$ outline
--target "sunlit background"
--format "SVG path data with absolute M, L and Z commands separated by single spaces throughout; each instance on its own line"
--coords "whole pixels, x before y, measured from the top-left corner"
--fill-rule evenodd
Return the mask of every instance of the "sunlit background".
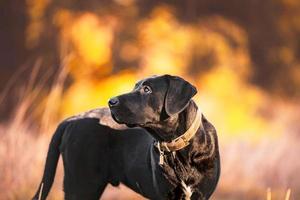
M 34 194 L 41 177 L 49 141 L 57 123 L 66 117 L 94 108 L 106 106 L 109 97 L 132 90 L 136 80 L 156 74 L 169 74 L 181 76 L 198 87 L 198 93 L 195 99 L 205 115 L 215 126 L 218 132 L 222 162 L 222 171 L 219 184 L 212 199 L 221 200 L 250 200 L 265 199 L 269 200 L 300 199 L 300 37 L 300 0 L 228 0 L 224 1 L 210 0 L 163 0 L 159 1 L 147 0 L 79 0 L 75 1 L 59 0 L 11 0 L 0 2 L 0 90 L 0 199 L 27 199 Z M 144 199 L 122 186 L 116 189 L 109 186 L 101 199 L 106 200 L 121 200 Z M 55 184 L 50 193 L 50 200 L 63 199 L 62 184 L 63 170 L 60 162 Z

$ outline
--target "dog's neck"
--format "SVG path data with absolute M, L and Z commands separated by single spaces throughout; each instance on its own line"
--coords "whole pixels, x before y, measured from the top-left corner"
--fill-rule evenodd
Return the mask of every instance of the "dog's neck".
M 161 141 L 168 142 L 182 135 L 187 131 L 194 121 L 197 113 L 198 108 L 194 101 L 191 100 L 186 108 L 181 112 L 172 116 L 171 116 L 165 120 L 155 124 L 151 124 L 145 128 L 159 141 Z

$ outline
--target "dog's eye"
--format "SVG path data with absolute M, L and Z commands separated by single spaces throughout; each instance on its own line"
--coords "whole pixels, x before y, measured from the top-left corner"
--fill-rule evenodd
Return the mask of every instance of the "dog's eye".
M 143 89 L 144 92 L 149 94 L 153 92 L 152 91 L 150 87 L 148 86 L 144 86 Z

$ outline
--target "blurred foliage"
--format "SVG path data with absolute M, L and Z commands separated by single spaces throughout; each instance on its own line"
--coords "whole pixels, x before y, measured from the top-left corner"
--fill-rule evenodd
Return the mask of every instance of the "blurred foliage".
M 231 0 L 222 2 L 214 0 L 166 1 L 143 0 L 139 1 L 130 0 L 100 1 L 93 0 L 83 1 L 78 0 L 74 2 L 69 1 L 27 0 L 28 24 L 26 30 L 26 43 L 29 48 L 48 47 L 44 44 L 56 43 L 58 54 L 62 52 L 60 38 L 73 41 L 73 46 L 75 50 L 76 66 L 90 64 L 95 68 L 102 66 L 102 71 L 117 71 L 124 68 L 149 68 L 157 68 L 173 66 L 190 67 L 187 73 L 193 73 L 192 68 L 200 68 L 198 71 L 203 73 L 207 68 L 211 68 L 218 59 L 211 56 L 212 52 L 203 45 L 203 35 L 207 31 L 215 31 L 219 33 L 218 37 L 211 35 L 204 40 L 217 40 L 221 37 L 228 41 L 230 49 L 221 49 L 221 55 L 227 56 L 226 52 L 238 48 L 240 43 L 244 41 L 245 49 L 249 56 L 251 66 L 248 70 L 251 74 L 248 80 L 275 94 L 291 97 L 299 97 L 300 80 L 299 57 L 299 51 L 300 47 L 299 36 L 300 27 L 299 16 L 300 3 L 296 0 L 267 0 L 262 2 L 257 0 L 245 1 Z M 156 58 L 151 62 L 150 54 Z M 58 31 L 62 34 L 58 37 Z M 89 54 L 83 54 L 89 50 Z M 224 59 L 236 59 L 228 57 Z M 231 66 L 238 68 L 242 66 Z M 218 43 L 221 47 L 222 48 L 222 43 Z
M 267 106 L 272 98 L 298 99 L 300 95 L 300 72 L 298 55 L 300 47 L 299 37 L 300 25 L 299 19 L 300 3 L 296 0 L 267 0 L 262 2 L 257 0 L 247 1 L 230 0 L 225 2 L 213 0 L 170 1 L 130 0 L 100 1 L 93 0 L 83 1 L 69 1 L 27 0 L 25 6 L 27 21 L 24 30 L 26 51 L 42 59 L 44 68 L 62 66 L 66 74 L 60 84 L 64 85 L 63 90 L 55 90 L 43 104 L 49 107 L 55 104 L 61 116 L 66 116 L 92 108 L 106 105 L 107 98 L 131 90 L 135 81 L 146 76 L 168 73 L 185 77 L 199 88 L 198 104 L 203 104 L 203 110 L 216 121 L 216 125 L 225 135 L 246 137 L 250 137 L 256 140 L 268 130 L 272 135 L 278 135 L 283 129 L 281 125 L 270 125 L 274 112 Z

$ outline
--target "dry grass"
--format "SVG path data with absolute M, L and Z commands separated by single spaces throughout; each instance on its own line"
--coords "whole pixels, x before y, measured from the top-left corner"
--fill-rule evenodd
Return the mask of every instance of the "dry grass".
M 267 195 L 266 200 L 272 200 L 272 195 L 271 188 L 268 188 L 267 191 Z M 292 189 L 288 189 L 286 192 L 284 200 L 290 200 L 291 190 Z
M 47 149 L 53 128 L 48 127 L 48 131 L 43 134 L 39 134 L 42 129 L 46 129 L 39 123 L 35 123 L 34 117 L 34 113 L 38 113 L 35 107 L 37 101 L 41 99 L 41 93 L 50 74 L 48 73 L 37 82 L 37 76 L 41 65 L 38 62 L 33 69 L 31 76 L 27 84 L 22 89 L 18 97 L 17 103 L 11 113 L 11 117 L 7 121 L 0 124 L 0 172 L 0 179 L 2 180 L 0 184 L 0 199 L 29 199 L 34 193 L 42 174 Z M 54 190 L 57 197 L 61 197 L 61 187 L 54 186 Z M 61 170 L 58 170 L 58 176 L 57 181 L 61 180 Z M 5 99 L 6 91 L 5 90 L 0 99 Z
M 298 173 L 299 169 L 299 162 L 297 154 L 299 152 L 300 145 L 297 140 L 289 138 L 283 138 L 282 140 L 274 142 L 264 142 L 256 147 L 240 143 L 230 145 L 222 150 L 222 174 L 219 186 L 213 199 L 226 199 L 230 200 L 239 199 L 264 199 L 266 192 L 266 188 L 271 187 L 273 191 L 269 190 L 267 200 L 297 199 L 299 196 L 299 188 L 300 182 Z M 30 129 L 24 125 L 17 127 L 9 124 L 7 127 L 1 127 L 0 152 L 0 179 L 2 180 L 0 184 L 0 199 L 16 200 L 19 199 L 28 199 L 33 195 L 41 177 L 46 153 L 51 134 L 46 134 L 35 136 Z M 109 186 L 102 198 L 103 200 L 114 199 L 143 199 L 124 187 L 116 188 Z M 50 199 L 62 199 L 62 167 L 60 162 L 59 168 L 54 186 L 51 191 Z M 286 193 L 286 188 L 292 188 L 292 194 L 290 189 Z M 290 155 L 285 153 L 290 151 Z
M 250 144 L 243 142 L 239 142 L 233 143 L 223 146 L 221 151 L 222 159 L 222 171 L 219 186 L 215 195 L 215 199 L 228 199 L 232 200 L 237 199 L 262 199 L 265 195 L 268 187 L 268 199 L 276 200 L 289 199 L 298 199 L 300 196 L 300 181 L 298 172 L 300 168 L 300 162 L 298 158 L 298 152 L 300 152 L 300 143 L 299 139 L 290 135 L 283 135 L 282 137 L 276 140 L 268 140 L 268 137 L 259 144 Z M 272 198 L 270 198 L 271 192 L 272 187 Z

